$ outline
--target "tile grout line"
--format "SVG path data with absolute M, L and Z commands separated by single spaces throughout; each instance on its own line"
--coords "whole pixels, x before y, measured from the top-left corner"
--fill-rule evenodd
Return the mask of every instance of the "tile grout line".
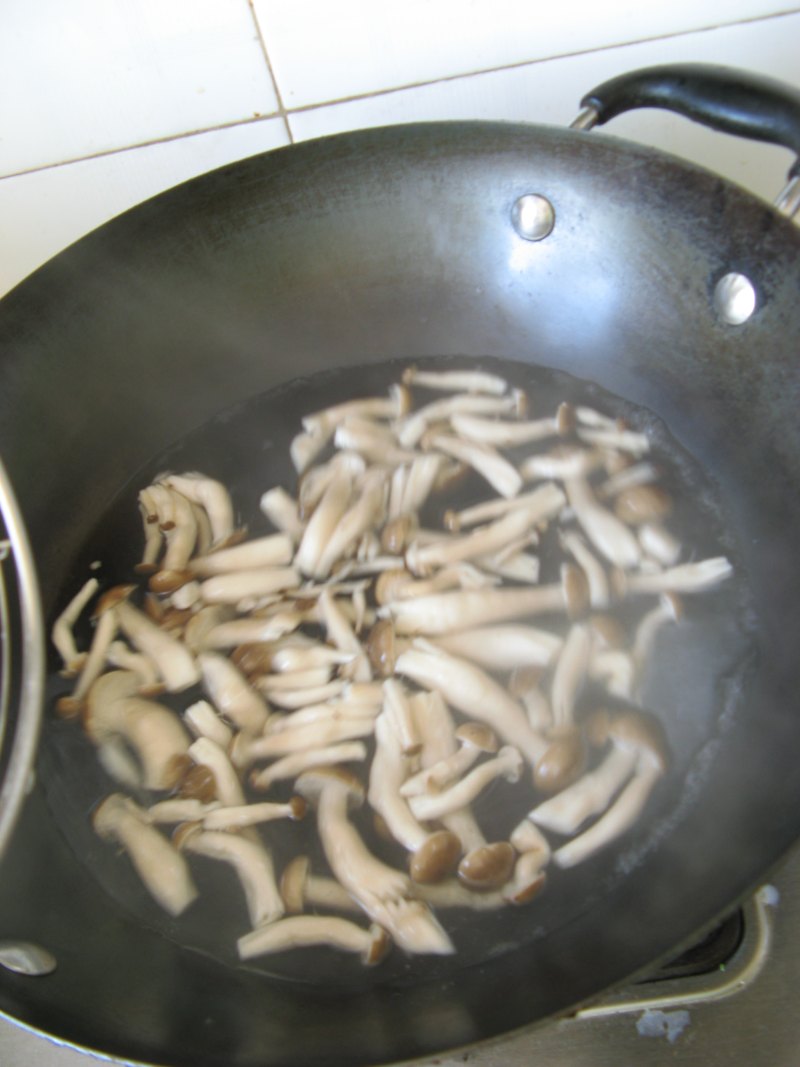
M 678 38 L 697 33 L 702 33 L 788 17 L 800 14 L 800 7 L 766 16 L 760 16 L 693 29 L 620 43 L 611 44 L 534 59 L 522 60 L 496 67 L 482 68 L 401 85 L 289 108 L 284 105 L 260 31 L 258 31 L 264 55 L 276 93 L 279 109 L 270 113 L 194 129 L 53 162 L 0 175 L 0 181 L 120 154 L 129 151 L 178 141 L 201 135 L 281 118 L 291 144 L 296 143 L 289 121 L 290 115 L 302 114 L 344 104 L 388 96 L 398 93 L 479 76 L 536 66 L 543 63 Z M 247 3 L 252 7 L 252 0 Z
M 294 138 L 287 111 L 282 96 L 278 82 L 268 50 L 265 37 L 262 32 L 259 20 L 254 5 L 254 0 L 247 0 L 255 30 L 257 34 L 261 49 L 270 77 L 278 104 L 278 112 L 282 119 L 290 144 L 294 144 Z

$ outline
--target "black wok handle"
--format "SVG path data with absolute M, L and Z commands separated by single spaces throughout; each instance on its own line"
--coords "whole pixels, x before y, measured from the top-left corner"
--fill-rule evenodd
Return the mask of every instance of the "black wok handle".
M 585 128 L 595 124 L 602 124 L 627 111 L 651 106 L 676 112 L 716 130 L 786 147 L 800 156 L 800 91 L 784 83 L 761 75 L 721 66 L 688 63 L 661 65 L 639 69 L 608 80 L 587 93 L 581 101 L 581 106 L 592 111 L 586 119 L 575 124 Z M 789 172 L 790 179 L 800 175 L 799 157 Z

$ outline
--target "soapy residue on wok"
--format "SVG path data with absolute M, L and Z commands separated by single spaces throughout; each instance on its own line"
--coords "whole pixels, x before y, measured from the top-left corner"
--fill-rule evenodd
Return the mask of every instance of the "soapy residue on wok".
M 239 527 L 227 487 L 198 472 L 164 473 L 139 492 L 144 547 L 131 584 L 104 589 L 92 576 L 56 620 L 52 637 L 74 689 L 56 703 L 59 715 L 79 718 L 104 769 L 119 785 L 91 814 L 95 832 L 125 853 L 155 901 L 176 917 L 198 897 L 192 870 L 196 855 L 230 865 L 238 876 L 250 921 L 236 945 L 243 961 L 308 945 L 328 945 L 377 964 L 393 944 L 409 954 L 452 954 L 448 913 L 531 906 L 546 885 L 548 867 L 573 868 L 621 837 L 636 823 L 669 763 L 669 743 L 657 710 L 641 707 L 644 674 L 663 628 L 680 625 L 684 598 L 716 587 L 733 571 L 723 555 L 692 562 L 670 526 L 671 506 L 649 438 L 594 407 L 567 403 L 532 417 L 525 394 L 486 372 L 407 369 L 385 395 L 356 399 L 305 416 L 289 448 L 298 484 L 266 488 L 259 504 L 273 531 L 253 538 Z M 481 819 L 483 798 L 506 790 L 529 810 L 487 841 Z M 395 850 L 392 864 L 376 857 L 351 815 L 365 805 Z M 297 840 L 295 856 L 276 871 L 269 837 L 276 820 L 288 820 Z M 482 502 L 456 511 L 447 503 L 465 477 L 484 486 Z M 89 611 L 94 627 L 90 648 L 78 650 L 73 627 Z M 304 838 L 312 826 L 327 866 L 313 871 Z M 164 693 L 184 700 L 181 714 L 158 699 Z M 440 523 L 421 525 L 434 504 Z

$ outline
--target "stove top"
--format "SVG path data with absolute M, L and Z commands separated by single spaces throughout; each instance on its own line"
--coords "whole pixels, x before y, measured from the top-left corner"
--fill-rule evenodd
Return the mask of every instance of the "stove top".
M 438 1067 L 537 1067 L 616 1067 L 634 1063 L 639 1067 L 734 1067 L 740 1064 L 796 1067 L 800 1058 L 800 1014 L 796 1009 L 796 982 L 800 974 L 800 845 L 766 885 L 704 941 L 644 979 L 614 992 L 570 1017 L 432 1062 Z M 59 1045 L 0 1016 L 0 1065 L 8 1067 L 89 1067 L 95 1058 Z

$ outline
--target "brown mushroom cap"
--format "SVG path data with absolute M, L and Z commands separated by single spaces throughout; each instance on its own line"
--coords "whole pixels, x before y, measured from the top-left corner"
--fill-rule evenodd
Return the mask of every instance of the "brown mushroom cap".
M 203 764 L 194 764 L 188 768 L 177 786 L 177 793 L 181 798 L 194 799 L 207 803 L 217 798 L 217 785 L 215 776 L 211 768 Z
M 542 890 L 546 882 L 546 875 L 544 871 L 538 871 L 518 888 L 507 896 L 506 898 L 511 904 L 518 905 L 526 904 L 535 898 Z
M 412 574 L 402 566 L 394 569 L 383 571 L 376 580 L 374 590 L 375 598 L 378 604 L 383 605 L 394 600 L 399 590 L 413 580 Z
M 362 805 L 365 795 L 365 790 L 358 778 L 343 768 L 334 766 L 315 768 L 307 771 L 300 775 L 295 783 L 295 788 L 299 794 L 307 800 L 312 806 L 317 804 L 322 793 L 329 788 L 335 788 L 346 793 L 348 801 L 348 807 L 352 809 Z
M 587 748 L 582 731 L 578 729 L 569 729 L 555 738 L 535 765 L 533 777 L 535 787 L 542 792 L 550 794 L 559 792 L 578 779 L 585 769 L 587 761 Z
M 390 619 L 384 619 L 378 621 L 372 628 L 366 638 L 364 645 L 370 664 L 375 672 L 381 677 L 389 677 L 393 674 L 397 655 L 394 625 Z
M 462 850 L 461 840 L 453 833 L 445 830 L 432 833 L 420 848 L 410 857 L 409 866 L 410 875 L 415 882 L 424 884 L 437 882 L 453 873 L 458 863 Z
M 507 882 L 512 873 L 517 853 L 507 841 L 501 841 L 478 846 L 465 855 L 458 866 L 458 878 L 468 887 L 477 890 L 487 890 L 500 887 Z
M 387 932 L 377 924 L 371 924 L 369 931 L 371 936 L 371 940 L 368 948 L 362 956 L 362 961 L 365 966 L 374 966 L 381 962 L 387 954 L 391 946 L 392 942 L 391 938 Z
M 418 525 L 417 517 L 412 514 L 405 514 L 391 520 L 385 525 L 381 534 L 380 542 L 383 550 L 391 555 L 402 555 Z
M 245 643 L 235 648 L 230 657 L 233 663 L 247 676 L 258 675 L 268 673 L 272 668 L 274 649 L 272 643 Z
M 602 708 L 593 712 L 587 719 L 585 724 L 586 736 L 591 744 L 600 747 L 611 741 L 620 747 L 649 752 L 663 774 L 666 770 L 669 762 L 669 749 L 663 726 L 656 716 L 643 710 L 634 708 L 614 709 Z
M 195 577 L 192 571 L 186 570 L 162 570 L 152 573 L 147 585 L 151 592 L 159 594 L 170 594 L 183 587 Z
M 455 732 L 456 739 L 466 746 L 478 749 L 483 752 L 493 754 L 497 752 L 499 745 L 497 737 L 493 730 L 486 723 L 472 722 L 461 724 Z
M 97 600 L 92 616 L 92 621 L 96 620 L 107 611 L 115 607 L 120 603 L 129 598 L 133 592 L 137 589 L 137 586 L 130 584 L 114 586 L 103 593 Z
M 631 487 L 620 492 L 616 497 L 614 503 L 614 509 L 618 518 L 630 525 L 639 525 L 646 522 L 658 521 L 668 516 L 672 509 L 672 500 L 668 493 L 660 486 L 646 484 Z
M 557 431 L 560 436 L 566 436 L 572 433 L 576 427 L 576 414 L 574 406 L 567 402 L 562 402 L 558 407 L 556 414 L 556 425 Z

